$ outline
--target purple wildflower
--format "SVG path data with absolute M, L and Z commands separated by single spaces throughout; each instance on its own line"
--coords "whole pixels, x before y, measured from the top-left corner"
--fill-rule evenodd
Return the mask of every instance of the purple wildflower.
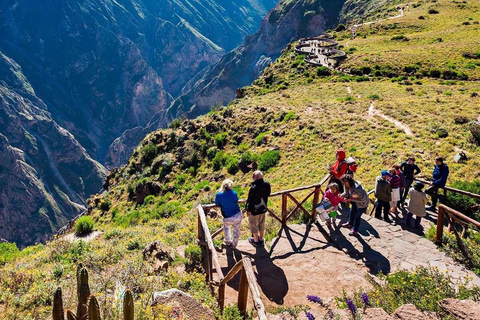
M 305 312 L 305 313 L 308 320 L 315 320 L 315 317 L 308 311 Z
M 369 306 L 371 305 L 370 302 L 368 294 L 365 292 L 363 293 L 362 294 L 362 300 L 365 306 Z
M 318 296 L 312 295 L 307 295 L 307 299 L 312 302 L 320 304 L 323 304 L 322 298 L 321 300 Z
M 348 307 L 352 314 L 353 315 L 355 316 L 357 312 L 357 309 L 354 303 L 351 299 L 347 299 L 346 302 Z

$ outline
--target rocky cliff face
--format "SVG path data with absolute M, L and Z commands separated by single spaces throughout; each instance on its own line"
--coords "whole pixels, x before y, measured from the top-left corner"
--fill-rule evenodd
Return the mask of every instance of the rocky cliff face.
M 336 23 L 345 0 L 328 1 L 324 0 L 303 0 L 297 1 L 283 0 L 262 20 L 260 28 L 253 36 L 247 38 L 241 46 L 227 54 L 216 64 L 204 72 L 202 77 L 193 84 L 188 85 L 188 91 L 184 90 L 184 95 L 177 99 L 169 111 L 170 117 L 177 117 L 183 114 L 193 117 L 206 112 L 214 105 L 219 103 L 224 104 L 235 98 L 235 90 L 251 83 L 263 70 L 268 64 L 279 56 L 282 49 L 290 42 L 301 37 L 306 37 L 320 34 Z
M 162 114 L 184 85 L 203 68 L 218 61 L 224 53 L 239 44 L 245 36 L 255 30 L 264 14 L 275 5 L 275 0 L 203 0 L 166 1 L 148 0 L 49 0 L 40 2 L 6 0 L 0 2 L 0 51 L 2 55 L 0 115 L 2 140 L 2 174 L 6 179 L 1 185 L 0 211 L 2 215 L 0 237 L 23 244 L 38 241 L 82 209 L 86 198 L 100 189 L 105 170 L 97 161 L 113 166 L 120 166 L 147 131 L 153 115 Z M 32 231 L 32 238 L 15 233 L 19 230 Z M 29 219 L 34 223 L 36 217 L 42 221 L 36 225 L 29 225 Z
M 22 246 L 45 240 L 48 235 L 84 209 L 82 205 L 89 195 L 99 191 L 107 173 L 104 167 L 90 157 L 74 136 L 55 122 L 48 111 L 45 103 L 37 97 L 31 85 L 23 74 L 19 65 L 0 52 L 0 73 L 3 77 L 0 81 L 0 234 L 5 240 L 16 242 Z

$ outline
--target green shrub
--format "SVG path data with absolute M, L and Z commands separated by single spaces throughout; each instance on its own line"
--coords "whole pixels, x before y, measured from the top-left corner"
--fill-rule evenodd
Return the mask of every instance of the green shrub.
M 234 305 L 225 307 L 223 314 L 220 317 L 221 320 L 241 320 L 245 318 L 241 315 L 241 314 L 236 304 Z
M 273 167 L 277 164 L 280 159 L 280 151 L 276 150 L 269 150 L 271 151 L 267 151 L 260 156 L 260 158 L 258 168 L 261 170 L 268 170 L 268 169 Z
M 180 118 L 176 118 L 174 119 L 169 123 L 168 127 L 172 129 L 178 129 L 181 125 L 183 121 L 184 120 Z
M 239 165 L 238 167 L 239 159 L 235 156 L 229 156 L 227 159 L 225 164 L 227 168 L 228 173 L 235 175 L 239 170 Z
M 404 270 L 392 273 L 386 276 L 380 276 L 382 282 L 379 284 L 370 277 L 368 279 L 373 288 L 367 291 L 368 296 L 372 307 L 382 308 L 387 312 L 391 314 L 399 307 L 405 304 L 414 304 L 419 310 L 423 311 L 442 312 L 438 303 L 443 299 L 452 298 L 463 300 L 464 299 L 471 299 L 477 302 L 480 298 L 480 288 L 476 287 L 469 288 L 466 283 L 456 283 L 449 275 L 442 272 L 437 269 L 431 269 L 420 267 L 411 272 Z M 362 295 L 365 291 L 362 289 L 354 293 L 352 299 L 357 306 L 362 306 Z M 345 307 L 346 294 L 344 290 L 344 296 L 335 298 L 338 307 Z
M 477 204 L 480 203 L 480 200 L 476 200 L 470 197 L 462 195 L 457 193 L 449 192 L 447 198 L 445 202 L 446 205 L 460 212 L 468 214 L 468 209 Z M 456 180 L 451 186 L 451 187 L 462 190 L 477 194 L 480 194 L 480 180 L 466 181 L 460 180 Z
M 195 244 L 193 244 L 188 246 L 185 249 L 185 266 L 189 271 L 198 270 L 202 270 L 202 252 L 201 247 Z
M 147 198 L 146 196 L 142 205 L 144 206 L 148 206 L 154 203 L 155 201 L 155 196 L 153 195 L 148 195 Z
M 185 211 L 185 209 L 180 202 L 176 201 L 171 201 L 160 205 L 155 207 L 152 213 L 152 218 L 158 219 L 162 218 L 166 218 L 176 216 L 182 215 Z
M 94 227 L 94 223 L 92 217 L 90 216 L 81 216 L 76 222 L 75 226 L 75 230 L 77 235 L 84 235 L 89 233 L 93 231 Z
M 109 240 L 115 238 L 119 238 L 123 236 L 124 235 L 123 231 L 122 231 L 118 229 L 114 229 L 105 233 L 104 238 L 105 240 Z
M 317 76 L 329 76 L 331 73 L 330 69 L 328 67 L 320 66 L 321 67 L 317 67 L 316 72 Z
M 410 40 L 404 35 L 396 35 L 398 36 L 394 36 L 390 39 L 393 41 L 402 41 L 406 42 Z
M 257 145 L 258 145 L 262 144 L 265 138 L 268 133 L 269 132 L 263 132 L 259 134 L 258 134 L 256 138 L 255 139 Z
M 298 119 L 298 116 L 295 115 L 294 111 L 289 111 L 291 112 L 288 112 L 285 116 L 283 120 L 286 122 L 291 120 L 295 120 Z
M 107 199 L 103 199 L 105 200 L 102 200 L 99 207 L 102 212 L 106 212 L 110 210 L 111 205 L 111 201 Z
M 336 32 L 340 32 L 346 30 L 346 26 L 343 24 L 339 24 L 335 29 Z
M 216 170 L 216 171 L 221 169 L 225 164 L 226 159 L 225 158 L 225 153 L 222 151 L 218 151 L 212 161 L 213 169 Z
M 380 96 L 377 94 L 371 94 L 373 95 L 369 95 L 367 98 L 371 100 L 380 100 Z
M 20 251 L 15 243 L 0 243 L 0 266 L 3 265 L 8 262 L 13 260 L 20 255 Z
M 157 147 L 154 143 L 150 142 L 142 148 L 141 149 L 140 153 L 141 157 L 141 163 L 145 166 L 149 166 L 157 155 Z
M 131 251 L 140 249 L 140 244 L 137 240 L 134 240 L 130 241 L 127 245 L 127 250 L 130 250 Z
M 220 149 L 223 149 L 227 143 L 227 137 L 228 135 L 225 131 L 224 133 L 220 133 L 216 134 L 215 138 L 215 142 L 216 146 Z

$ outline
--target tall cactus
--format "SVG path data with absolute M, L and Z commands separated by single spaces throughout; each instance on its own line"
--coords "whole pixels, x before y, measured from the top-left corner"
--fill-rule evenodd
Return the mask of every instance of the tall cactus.
M 88 320 L 101 320 L 100 310 L 98 302 L 94 295 L 91 295 L 89 299 L 88 308 Z
M 88 273 L 86 269 L 82 268 L 79 275 L 77 271 L 77 286 L 78 284 L 77 291 L 78 297 L 77 312 L 76 317 L 80 320 L 87 320 L 87 314 L 88 310 L 87 305 L 88 303 L 88 299 L 90 295 L 90 290 L 88 280 Z
M 127 290 L 125 293 L 123 302 L 123 306 L 124 320 L 134 320 L 134 305 L 133 298 L 132 294 L 130 290 Z
M 74 313 L 70 310 L 67 310 L 67 320 L 77 320 L 77 318 Z
M 64 320 L 64 311 L 63 306 L 62 291 L 61 287 L 58 287 L 56 291 L 54 296 L 53 307 L 53 320 Z
M 90 294 L 90 290 L 88 280 L 88 271 L 79 263 L 77 270 L 77 296 L 78 300 L 77 309 L 77 316 L 69 308 L 66 312 L 66 320 L 101 320 L 99 304 L 95 296 Z M 56 291 L 54 296 L 53 315 L 53 320 L 65 320 L 61 288 L 59 287 Z M 131 291 L 127 290 L 124 297 L 123 306 L 124 320 L 134 320 L 134 303 Z

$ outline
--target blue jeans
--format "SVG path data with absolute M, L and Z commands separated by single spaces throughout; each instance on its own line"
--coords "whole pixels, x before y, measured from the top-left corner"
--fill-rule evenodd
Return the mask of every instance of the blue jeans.
M 353 202 L 352 203 L 351 209 L 350 211 L 349 224 L 352 225 L 352 230 L 354 231 L 358 231 L 359 229 L 360 224 L 361 220 L 361 215 L 366 212 L 366 209 L 368 208 L 357 208 L 357 204 Z
M 414 180 L 412 179 L 406 179 L 406 187 L 405 187 L 401 196 L 401 203 L 404 203 L 408 194 L 409 191 L 412 185 Z

